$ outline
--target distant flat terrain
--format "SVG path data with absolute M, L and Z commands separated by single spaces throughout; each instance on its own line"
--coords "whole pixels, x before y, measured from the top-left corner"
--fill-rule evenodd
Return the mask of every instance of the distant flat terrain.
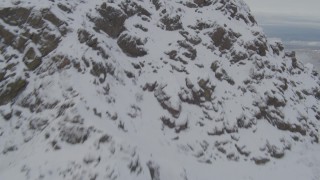
M 301 49 L 297 49 L 299 50 L 294 50 L 296 51 L 296 55 L 298 59 L 304 63 L 309 63 L 313 64 L 315 69 L 319 72 L 320 72 L 320 50 L 315 50 Z
M 292 24 L 285 22 L 281 25 L 279 22 L 275 23 L 270 23 L 268 18 L 259 17 L 258 20 L 260 20 L 262 26 L 265 32 L 269 38 L 277 38 L 281 39 L 287 51 L 296 51 L 296 55 L 298 60 L 304 63 L 304 64 L 309 63 L 313 64 L 315 69 L 319 72 L 320 70 L 320 28 L 318 25 L 308 24 Z

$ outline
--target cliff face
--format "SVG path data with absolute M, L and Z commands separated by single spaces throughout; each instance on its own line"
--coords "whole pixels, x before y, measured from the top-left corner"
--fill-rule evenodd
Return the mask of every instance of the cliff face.
M 276 179 L 294 177 L 298 174 L 307 175 L 307 179 L 319 178 L 320 158 L 315 151 L 319 149 L 320 105 L 320 82 L 317 73 L 297 60 L 294 53 L 286 53 L 281 43 L 268 40 L 242 0 L 192 0 L 185 1 L 171 0 L 118 0 L 100 1 L 96 0 L 48 1 L 33 0 L 13 1 L 0 1 L 0 140 L 0 177 L 19 179 L 150 179 L 154 180 L 175 179 L 210 179 L 214 177 L 230 179 L 264 179 L 259 174 L 271 173 Z M 300 155 L 303 150 L 309 152 L 304 156 Z M 289 164 L 295 164 L 288 168 L 284 168 Z M 307 168 L 310 161 L 313 165 Z

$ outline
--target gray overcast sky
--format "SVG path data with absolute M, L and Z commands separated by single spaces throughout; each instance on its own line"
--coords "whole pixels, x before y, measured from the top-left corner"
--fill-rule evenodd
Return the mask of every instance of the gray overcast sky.
M 257 15 L 263 14 L 264 15 L 270 14 L 274 15 L 295 16 L 302 17 L 311 18 L 315 20 L 320 20 L 320 0 L 244 0 L 250 7 L 252 12 Z
M 244 0 L 249 6 L 251 10 L 258 22 L 263 28 L 268 37 L 273 37 L 280 38 L 284 43 L 286 49 L 295 50 L 299 49 L 297 57 L 305 63 L 310 62 L 316 65 L 320 73 L 320 4 L 320 0 Z M 311 50 L 318 50 L 316 51 L 309 51 Z
M 269 37 L 274 37 L 281 38 L 285 44 L 290 45 L 310 46 L 315 47 L 318 49 L 320 48 L 320 0 L 244 0 L 249 6 L 252 12 L 256 18 L 258 22 L 258 24 L 262 26 L 264 30 Z
M 282 24 L 293 24 L 297 26 L 312 27 L 316 27 L 320 28 L 320 0 L 244 0 L 249 6 L 254 15 L 258 21 L 259 25 Z

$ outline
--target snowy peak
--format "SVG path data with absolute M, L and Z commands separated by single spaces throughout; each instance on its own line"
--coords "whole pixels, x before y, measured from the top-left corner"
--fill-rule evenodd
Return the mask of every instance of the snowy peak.
M 265 173 L 272 164 L 281 171 L 286 164 L 296 163 L 297 157 L 293 156 L 307 145 L 310 151 L 318 147 L 320 120 L 320 83 L 318 74 L 309 66 L 305 66 L 296 59 L 295 54 L 285 52 L 282 43 L 268 39 L 251 14 L 247 5 L 241 0 L 151 0 L 134 0 L 104 1 L 92 0 L 52 1 L 29 0 L 25 1 L 0 1 L 0 139 L 0 177 L 6 179 L 88 179 L 212 179 L 212 167 L 221 178 L 234 179 L 241 176 L 245 180 L 246 167 Z M 244 165 L 240 174 L 220 173 L 236 165 Z M 320 156 L 315 156 L 314 170 L 320 167 Z M 309 177 L 316 178 L 318 174 L 296 171 Z M 261 179 L 255 172 L 252 179 Z M 295 177 L 294 173 L 284 177 Z

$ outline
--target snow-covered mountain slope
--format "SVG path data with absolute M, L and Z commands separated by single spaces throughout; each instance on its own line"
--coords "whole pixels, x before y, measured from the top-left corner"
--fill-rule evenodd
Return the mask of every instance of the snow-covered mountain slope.
M 89 179 L 93 180 L 112 179 L 126 180 L 130 179 L 175 180 L 246 179 L 320 179 L 319 133 L 320 123 L 320 79 L 311 66 L 303 66 L 295 57 L 294 53 L 285 53 L 281 42 L 269 41 L 242 0 L 105 0 L 48 0 L 5 0 L 0 2 L 0 114 L 0 179 Z

